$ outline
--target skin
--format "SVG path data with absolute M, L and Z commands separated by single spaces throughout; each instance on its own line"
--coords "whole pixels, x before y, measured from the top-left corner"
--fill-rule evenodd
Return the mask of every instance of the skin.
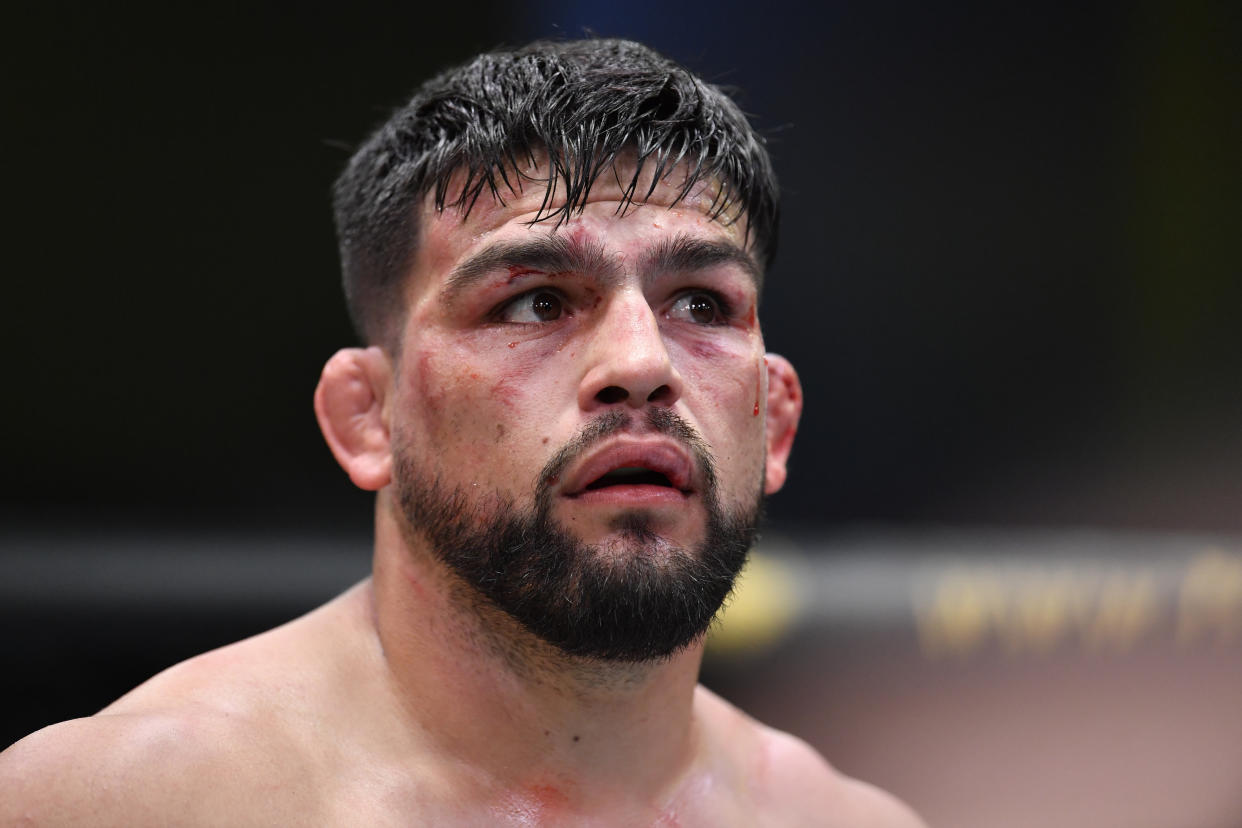
M 314 403 L 331 451 L 357 485 L 377 492 L 374 575 L 323 607 L 276 630 L 189 660 L 155 677 L 96 715 L 41 730 L 0 755 L 0 825 L 740 825 L 912 826 L 921 824 L 907 808 L 880 791 L 840 775 L 802 741 L 767 729 L 697 685 L 702 642 L 652 664 L 604 664 L 565 656 L 473 597 L 441 564 L 395 502 L 392 458 L 399 452 L 485 510 L 505 499 L 529 507 L 538 469 L 590 419 L 615 407 L 640 415 L 649 406 L 668 406 L 700 432 L 716 459 L 721 504 L 738 508 L 780 488 L 802 404 L 797 377 L 787 360 L 765 352 L 757 318 L 755 278 L 741 259 L 675 271 L 652 266 L 651 252 L 672 237 L 711 242 L 745 252 L 745 225 L 709 220 L 698 194 L 670 208 L 676 188 L 662 182 L 648 201 L 618 215 L 619 193 L 603 175 L 583 212 L 558 228 L 530 223 L 543 197 L 541 185 L 496 203 L 478 203 L 468 217 L 426 210 L 397 349 L 345 349 L 326 364 Z M 705 515 L 694 468 L 686 492 L 653 492 L 637 485 L 580 497 L 581 463 L 553 485 L 553 517 L 604 554 L 664 554 L 670 546 L 692 546 L 703 537 Z M 453 282 L 462 263 L 495 246 L 552 234 L 602 254 L 590 269 L 563 271 L 501 265 Z M 615 526 L 627 514 L 642 514 L 663 540 L 648 550 L 634 548 Z M 667 440 L 645 432 L 641 418 L 606 445 L 666 446 Z

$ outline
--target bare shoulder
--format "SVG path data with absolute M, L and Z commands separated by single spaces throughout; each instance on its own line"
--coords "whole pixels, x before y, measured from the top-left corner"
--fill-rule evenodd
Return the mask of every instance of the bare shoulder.
M 58 723 L 27 736 L 0 754 L 0 825 L 86 825 L 249 824 L 264 812 L 265 791 L 292 795 L 315 778 L 315 755 L 298 724 L 324 703 L 319 669 L 300 654 L 301 642 L 320 625 L 314 613 L 286 626 L 182 662 L 147 681 L 94 716 Z
M 128 825 L 193 824 L 236 816 L 223 792 L 239 793 L 239 782 L 249 778 L 247 771 L 264 763 L 263 741 L 254 739 L 246 724 L 219 711 L 183 709 L 126 714 L 103 714 L 56 724 L 30 735 L 0 754 L 0 825 Z
M 762 792 L 773 805 L 788 815 L 791 824 L 813 824 L 829 826 L 872 826 L 888 828 L 922 828 L 925 824 L 909 807 L 890 794 L 872 785 L 849 777 L 836 770 L 816 751 L 803 741 L 786 733 L 764 727 L 760 752 L 765 755 L 770 767 L 768 789 Z
M 763 725 L 710 692 L 700 688 L 697 704 L 718 737 L 727 741 L 720 748 L 721 754 L 731 756 L 765 824 L 835 826 L 854 828 L 926 828 L 925 824 L 910 808 L 895 797 L 874 786 L 842 774 L 811 746 L 799 738 Z

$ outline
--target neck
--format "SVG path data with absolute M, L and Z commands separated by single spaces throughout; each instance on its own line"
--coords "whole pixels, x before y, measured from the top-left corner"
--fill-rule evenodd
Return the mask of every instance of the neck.
M 382 495 L 377 506 L 377 530 L 372 593 L 374 621 L 391 681 L 406 719 L 442 753 L 498 791 L 554 791 L 571 799 L 575 791 L 601 800 L 610 796 L 658 802 L 690 768 L 696 754 L 692 707 L 702 650 L 700 643 L 665 660 L 640 663 L 611 663 L 569 656 L 535 637 L 448 572 L 412 533 L 404 532 Z

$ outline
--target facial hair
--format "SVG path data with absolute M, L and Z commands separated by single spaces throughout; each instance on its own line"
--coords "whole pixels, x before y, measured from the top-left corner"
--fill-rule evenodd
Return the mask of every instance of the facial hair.
M 650 408 L 645 419 L 650 430 L 681 442 L 692 454 L 702 482 L 700 496 L 706 513 L 705 538 L 695 549 L 680 548 L 651 529 L 649 517 L 638 510 L 624 514 L 614 526 L 618 535 L 601 544 L 588 544 L 571 534 L 552 517 L 552 486 L 570 464 L 592 446 L 631 425 L 632 414 L 612 410 L 591 422 L 549 461 L 538 475 L 533 506 L 523 510 L 512 499 L 497 492 L 467 495 L 463 487 L 450 488 L 420 472 L 414 460 L 401 450 L 396 454 L 395 475 L 399 502 L 408 524 L 427 539 L 435 555 L 463 583 L 534 635 L 568 655 L 608 661 L 640 662 L 669 657 L 703 636 L 730 592 L 755 538 L 762 498 L 729 513 L 720 506 L 713 459 L 704 441 L 686 421 L 667 409 Z

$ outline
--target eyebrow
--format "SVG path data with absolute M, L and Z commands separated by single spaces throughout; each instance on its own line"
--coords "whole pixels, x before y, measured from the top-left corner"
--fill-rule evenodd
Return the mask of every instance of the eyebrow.
M 519 241 L 499 242 L 489 246 L 471 256 L 455 267 L 447 280 L 444 292 L 450 299 L 495 271 L 511 267 L 527 268 L 551 273 L 568 272 L 595 274 L 599 278 L 610 281 L 619 277 L 620 269 L 615 260 L 608 257 L 601 244 L 569 238 L 561 234 L 552 233 Z
M 525 268 L 552 273 L 568 272 L 590 274 L 605 284 L 621 278 L 621 268 L 615 258 L 608 256 L 602 244 L 554 232 L 518 241 L 503 241 L 487 246 L 457 265 L 447 279 L 443 294 L 449 301 L 496 271 L 512 267 Z M 683 233 L 659 241 L 642 257 L 640 270 L 648 278 L 660 273 L 701 271 L 724 264 L 739 266 L 751 279 L 757 289 L 762 288 L 762 271 L 751 255 L 735 245 L 720 241 L 696 238 Z
M 751 278 L 757 290 L 762 288 L 763 276 L 762 270 L 752 256 L 737 246 L 721 241 L 697 238 L 684 234 L 679 234 L 670 238 L 661 240 L 644 256 L 643 273 L 693 272 L 704 270 L 721 265 L 734 265 L 739 267 Z

